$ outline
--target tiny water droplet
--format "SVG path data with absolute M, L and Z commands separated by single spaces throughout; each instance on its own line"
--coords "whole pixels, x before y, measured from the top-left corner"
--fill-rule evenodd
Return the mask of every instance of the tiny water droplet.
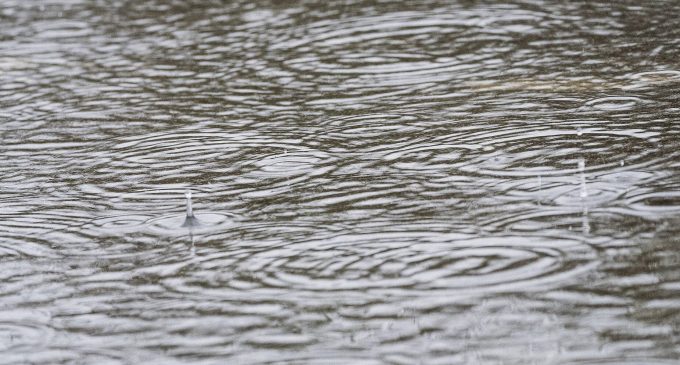
M 620 162 L 620 166 L 622 166 L 623 167 L 625 163 L 624 160 L 621 160 Z
M 577 130 L 577 136 L 582 136 L 583 132 L 581 127 L 578 127 Z

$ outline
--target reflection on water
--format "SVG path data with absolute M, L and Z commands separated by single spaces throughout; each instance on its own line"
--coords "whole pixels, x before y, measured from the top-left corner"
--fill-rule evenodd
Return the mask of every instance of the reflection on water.
M 165 1 L 113 3 L 70 1 L 28 2 L 11 0 L 0 5 L 0 345 L 1 364 L 46 363 L 365 364 L 671 364 L 680 356 L 679 169 L 680 68 L 677 47 L 680 7 L 672 2 L 505 3 L 397 2 L 352 1 L 343 3 L 276 2 L 217 4 Z M 201 226 L 182 227 L 186 216 L 182 191 L 194 188 L 194 210 Z

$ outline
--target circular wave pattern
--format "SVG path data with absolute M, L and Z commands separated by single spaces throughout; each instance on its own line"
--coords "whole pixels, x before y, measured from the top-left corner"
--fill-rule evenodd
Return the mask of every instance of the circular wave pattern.
M 208 212 L 202 211 L 194 214 L 200 225 L 190 228 L 182 226 L 187 216 L 182 213 L 157 216 L 137 214 L 104 217 L 95 219 L 86 226 L 86 231 L 92 231 L 100 233 L 115 235 L 125 235 L 137 232 L 150 232 L 156 234 L 183 234 L 190 230 L 195 233 L 199 233 L 214 232 L 226 229 L 233 226 L 238 217 L 234 214 L 217 212 Z
M 217 231 L 233 226 L 235 223 L 236 215 L 226 213 L 208 212 L 195 213 L 195 216 L 198 221 L 198 226 L 190 228 L 192 232 L 199 233 Z M 184 214 L 176 214 L 150 219 L 145 222 L 145 226 L 158 233 L 175 233 L 179 231 L 186 231 L 190 229 L 182 226 L 187 216 Z
M 426 136 L 428 123 L 426 119 L 418 115 L 406 113 L 402 114 L 394 113 L 373 113 L 355 116 L 330 118 L 317 120 L 314 126 L 317 132 L 308 138 L 305 142 L 311 145 L 318 145 L 323 146 L 333 152 L 356 154 L 362 154 L 368 157 L 375 157 L 382 158 L 381 154 L 393 152 L 405 143 L 415 144 Z M 382 145 L 385 141 L 390 141 L 390 145 Z M 374 155 L 365 155 L 370 152 Z
M 332 165 L 333 160 L 329 155 L 319 151 L 301 150 L 295 150 L 291 151 L 285 149 L 279 153 L 265 156 L 244 167 L 242 177 L 248 178 L 249 177 L 260 179 L 290 177 L 302 175 L 317 174 L 319 170 L 323 170 L 323 166 Z
M 400 96 L 448 88 L 450 83 L 472 78 L 494 70 L 499 66 L 493 61 L 501 56 L 505 50 L 503 43 L 511 35 L 523 35 L 542 31 L 535 28 L 514 26 L 503 22 L 503 17 L 509 13 L 517 19 L 536 20 L 540 15 L 518 8 L 495 9 L 491 7 L 476 11 L 455 7 L 442 12 L 394 12 L 383 14 L 356 16 L 341 22 L 320 21 L 296 28 L 282 29 L 281 34 L 265 55 L 269 59 L 268 68 L 277 74 L 290 75 L 305 87 L 312 76 L 317 87 L 305 96 L 307 105 L 346 104 L 356 107 L 373 103 L 379 99 L 390 98 L 396 104 L 401 102 Z M 447 44 L 446 51 L 441 48 L 441 44 Z M 534 24 L 538 29 L 541 24 Z
M 95 218 L 82 225 L 81 234 L 97 236 L 121 236 L 143 233 L 149 233 L 153 235 L 171 235 L 184 234 L 190 230 L 195 233 L 218 232 L 233 226 L 238 219 L 238 215 L 227 212 L 214 211 L 203 209 L 205 202 L 201 201 L 206 197 L 205 191 L 201 193 L 194 203 L 198 203 L 198 207 L 194 205 L 194 216 L 198 222 L 197 226 L 188 227 L 184 226 L 186 215 L 183 211 L 185 201 L 182 193 L 183 189 L 147 189 L 117 197 L 116 210 L 111 210 L 106 214 Z M 182 211 L 175 213 L 166 213 L 170 211 Z
M 181 2 L 130 2 L 112 7 L 105 3 L 53 2 L 41 6 L 10 0 L 0 10 L 0 236 L 0 351 L 9 363 L 221 363 L 416 363 L 573 363 L 664 362 L 656 356 L 673 356 L 667 317 L 680 307 L 672 298 L 678 288 L 674 223 L 678 214 L 678 71 L 672 7 L 653 4 L 577 3 L 499 2 L 389 1 L 231 3 L 227 6 L 195 6 Z M 185 228 L 182 190 L 190 186 L 198 192 L 195 213 L 202 227 Z
M 279 246 L 255 253 L 241 260 L 233 267 L 228 268 L 233 276 L 245 272 L 263 288 L 276 288 L 288 290 L 323 291 L 403 290 L 407 289 L 424 293 L 439 294 L 444 291 L 486 292 L 500 290 L 515 290 L 519 288 L 539 288 L 545 285 L 559 285 L 590 270 L 596 265 L 590 248 L 577 241 L 557 238 L 552 239 L 531 237 L 495 237 L 466 239 L 459 241 L 428 243 L 399 243 L 397 234 L 385 235 L 376 241 L 367 236 L 339 236 L 331 239 Z M 390 235 L 394 240 L 391 245 L 387 239 Z
M 423 14 L 414 19 L 414 14 L 407 14 L 400 15 L 391 14 L 383 18 L 377 17 L 356 18 L 343 24 L 314 24 L 304 30 L 305 36 L 299 37 L 290 34 L 290 39 L 283 40 L 273 47 L 274 52 L 283 50 L 300 54 L 300 57 L 291 57 L 285 64 L 288 68 L 297 72 L 308 72 L 333 74 L 372 75 L 409 71 L 418 74 L 433 72 L 444 67 L 453 65 L 453 63 L 428 61 L 422 54 L 413 53 L 395 52 L 390 51 L 390 38 L 417 38 L 437 33 L 441 37 L 462 32 L 474 20 L 452 17 L 448 19 L 429 19 Z M 336 57 L 330 58 L 302 56 L 302 53 L 311 49 L 329 49 L 335 50 Z M 357 52 L 356 46 L 362 47 L 361 51 Z
M 220 131 L 175 131 L 160 133 L 149 134 L 134 137 L 119 143 L 112 148 L 116 151 L 117 160 L 126 161 L 124 166 L 133 165 L 150 165 L 176 167 L 178 163 L 201 162 L 206 162 L 237 153 L 240 148 L 249 147 L 248 136 Z M 251 136 L 250 137 L 257 141 L 257 137 Z
M 515 126 L 493 131 L 487 131 L 465 137 L 469 143 L 477 143 L 492 151 L 476 155 L 459 168 L 463 171 L 483 175 L 506 177 L 523 177 L 574 174 L 578 169 L 578 160 L 584 160 L 584 171 L 589 172 L 618 169 L 624 164 L 630 168 L 658 162 L 658 146 L 655 142 L 654 133 L 640 133 L 636 135 L 635 131 L 621 131 L 592 128 L 580 130 L 537 128 L 528 130 Z

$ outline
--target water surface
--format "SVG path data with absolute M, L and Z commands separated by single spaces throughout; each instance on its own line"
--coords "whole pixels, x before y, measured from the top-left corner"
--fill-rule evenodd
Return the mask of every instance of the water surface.
M 672 364 L 680 357 L 680 62 L 680 7 L 674 1 L 561 3 L 543 2 L 354 1 L 342 2 L 114 2 L 9 0 L 0 7 L 0 364 L 51 363 L 142 364 Z M 182 226 L 186 188 L 194 191 L 194 210 L 202 225 L 190 230 Z

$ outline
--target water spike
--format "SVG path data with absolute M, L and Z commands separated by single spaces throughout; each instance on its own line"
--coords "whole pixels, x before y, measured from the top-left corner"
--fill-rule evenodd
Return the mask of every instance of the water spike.
M 192 206 L 192 202 L 191 197 L 192 195 L 191 190 L 187 189 L 184 194 L 186 198 L 186 217 L 184 223 L 181 225 L 184 227 L 195 227 L 200 225 L 198 219 L 194 216 Z
M 186 213 L 187 217 L 193 217 L 192 200 L 191 201 L 192 194 L 190 189 L 186 189 L 184 194 L 186 198 Z
M 578 166 L 580 174 L 581 185 L 581 189 L 580 196 L 582 199 L 588 197 L 588 193 L 587 188 L 585 173 L 584 174 L 585 168 L 585 163 L 584 159 L 580 158 L 578 162 Z

